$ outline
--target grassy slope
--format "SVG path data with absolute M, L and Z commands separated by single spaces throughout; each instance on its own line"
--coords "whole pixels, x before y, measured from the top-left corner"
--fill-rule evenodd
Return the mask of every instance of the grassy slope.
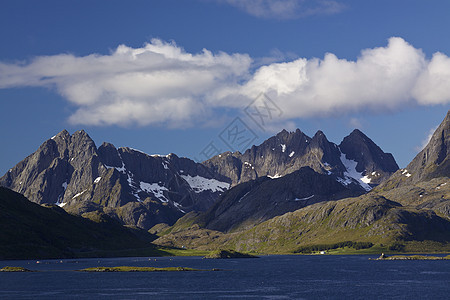
M 450 251 L 450 221 L 446 218 L 435 213 L 429 209 L 417 209 L 412 206 L 403 206 L 396 202 L 391 201 L 375 193 L 364 196 L 317 204 L 274 218 L 245 231 L 229 234 L 225 234 L 201 229 L 192 217 L 186 218 L 185 225 L 181 219 L 171 230 L 154 242 L 163 245 L 178 246 L 179 241 L 187 247 L 206 250 L 213 250 L 219 248 L 226 248 L 249 252 L 264 253 L 292 253 L 302 246 L 335 243 L 346 241 L 361 242 L 371 242 L 376 245 L 372 248 L 357 250 L 350 248 L 344 248 L 331 250 L 327 253 L 340 254 L 394 252 L 398 250 L 413 252 Z M 392 246 L 400 244 L 401 248 Z
M 93 213 L 86 215 L 89 219 L 68 214 L 62 209 L 56 206 L 44 207 L 31 202 L 21 195 L 5 188 L 0 188 L 0 247 L 0 259 L 23 259 L 77 257 L 107 256 L 150 255 L 161 255 L 167 253 L 157 250 L 149 240 L 145 241 L 130 229 L 124 227 L 119 223 L 103 214 Z

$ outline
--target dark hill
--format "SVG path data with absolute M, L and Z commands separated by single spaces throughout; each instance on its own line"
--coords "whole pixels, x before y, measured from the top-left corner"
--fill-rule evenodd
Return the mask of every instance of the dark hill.
M 93 213 L 86 215 L 89 219 L 68 214 L 63 209 L 53 205 L 46 207 L 31 202 L 22 195 L 6 188 L 0 187 L 0 259 L 20 259 L 59 258 L 109 256 L 124 254 L 124 250 L 148 248 L 148 254 L 156 255 L 156 251 L 150 250 L 155 247 L 150 243 L 152 236 L 124 227 L 118 222 L 103 214 Z

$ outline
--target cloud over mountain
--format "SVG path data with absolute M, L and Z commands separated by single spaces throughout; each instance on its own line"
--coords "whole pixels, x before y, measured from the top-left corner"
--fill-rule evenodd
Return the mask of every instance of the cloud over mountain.
M 162 125 L 178 127 L 194 123 L 206 123 L 213 113 L 223 113 L 222 108 L 241 110 L 263 91 L 283 110 L 282 119 L 289 119 L 352 112 L 363 110 L 397 110 L 409 104 L 436 105 L 450 103 L 450 58 L 442 53 L 435 53 L 429 60 L 422 51 L 414 47 L 401 38 L 394 37 L 389 39 L 387 46 L 362 50 L 360 55 L 355 61 L 339 58 L 330 52 L 322 59 L 301 59 L 279 63 L 273 63 L 255 68 L 252 58 L 246 54 L 213 53 L 205 49 L 199 53 L 188 53 L 174 43 L 168 43 L 155 39 L 140 48 L 133 48 L 122 45 L 108 55 L 94 54 L 82 57 L 69 54 L 37 57 L 29 62 L 0 63 L 0 89 L 29 86 L 54 88 L 66 99 L 78 108 L 70 117 L 71 123 L 97 125 Z

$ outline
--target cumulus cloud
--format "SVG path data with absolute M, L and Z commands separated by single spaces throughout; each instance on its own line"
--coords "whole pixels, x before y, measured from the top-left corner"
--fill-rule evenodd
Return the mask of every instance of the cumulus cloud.
M 83 57 L 66 54 L 43 57 L 38 57 L 29 63 L 5 64 L 0 62 L 0 88 L 24 86 L 40 86 L 55 87 L 61 95 L 77 106 L 78 110 L 69 118 L 72 123 L 95 125 L 103 125 L 136 123 L 142 125 L 167 123 L 171 126 L 184 125 L 197 116 L 202 115 L 210 109 L 204 105 L 204 98 L 208 93 L 224 84 L 229 84 L 246 75 L 251 64 L 251 58 L 244 54 L 230 54 L 222 53 L 214 54 L 205 49 L 201 53 L 195 54 L 188 53 L 173 43 L 166 43 L 156 39 L 140 48 L 132 48 L 122 45 L 109 55 L 101 55 L 95 54 Z
M 430 95 L 430 100 L 417 93 L 413 92 L 418 82 L 425 82 L 420 86 L 425 91 L 434 84 L 442 86 L 444 82 L 450 83 L 450 76 L 439 77 L 439 82 L 432 76 L 424 75 L 434 64 L 435 58 L 430 62 L 427 61 L 423 52 L 415 48 L 400 38 L 391 38 L 386 47 L 363 50 L 356 62 L 338 58 L 333 54 L 328 52 L 323 59 L 313 59 L 309 60 L 302 58 L 290 62 L 276 63 L 259 68 L 250 80 L 243 85 L 233 90 L 224 91 L 224 97 L 232 99 L 242 95 L 249 97 L 263 91 L 273 98 L 282 109 L 286 118 L 306 117 L 314 115 L 323 115 L 338 114 L 365 109 L 382 110 L 388 109 L 392 110 L 414 101 L 413 94 L 420 104 L 431 103 L 435 104 L 448 102 L 450 98 L 441 93 Z M 422 80 L 423 76 L 430 81 Z
M 344 10 L 344 5 L 334 0 L 215 0 L 215 1 L 231 5 L 253 16 L 264 18 L 285 19 L 293 19 L 312 15 L 327 14 L 334 14 Z
M 420 104 L 436 104 L 448 102 L 450 98 L 449 79 L 450 81 L 450 58 L 441 53 L 435 53 L 432 58 L 432 59 L 421 74 L 413 91 L 413 96 L 417 99 Z
M 174 43 L 167 43 L 156 39 L 140 48 L 133 48 L 122 45 L 108 55 L 94 54 L 82 57 L 66 54 L 36 58 L 28 62 L 0 63 L 0 88 L 39 86 L 55 89 L 77 108 L 70 117 L 71 123 L 93 125 L 160 125 L 178 127 L 194 124 L 205 125 L 230 111 L 234 116 L 263 92 L 283 111 L 272 124 L 302 118 L 367 111 L 399 110 L 408 105 L 441 105 L 450 103 L 450 58 L 442 53 L 436 53 L 429 60 L 422 51 L 414 47 L 401 38 L 390 38 L 386 46 L 363 50 L 356 60 L 341 59 L 330 52 L 321 59 L 310 59 L 300 58 L 284 62 L 269 62 L 265 65 L 245 54 L 213 53 L 205 49 L 199 53 L 188 53 Z

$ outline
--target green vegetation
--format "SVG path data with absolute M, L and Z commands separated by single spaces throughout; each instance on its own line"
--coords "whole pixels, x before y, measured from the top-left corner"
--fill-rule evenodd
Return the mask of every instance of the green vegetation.
M 321 244 L 315 245 L 303 246 L 297 249 L 294 253 L 312 253 L 321 251 L 325 251 L 335 249 L 349 247 L 347 248 L 352 248 L 356 250 L 371 248 L 374 244 L 370 242 L 359 242 L 345 241 L 347 242 L 342 242 L 331 244 Z
M 395 242 L 391 245 L 390 245 L 388 249 L 391 251 L 400 252 L 404 251 L 405 247 L 405 245 L 399 242 Z
M 1 269 L 0 268 L 0 272 L 35 272 L 28 269 L 21 267 L 14 267 L 6 266 Z
M 206 259 L 222 259 L 241 258 L 257 258 L 259 257 L 250 254 L 237 252 L 232 250 L 215 250 L 217 251 L 213 251 L 209 254 L 204 257 Z
M 158 250 L 164 255 L 159 255 L 162 256 L 204 256 L 210 254 L 211 251 L 203 250 L 188 249 L 170 248 L 166 247 L 158 248 Z
M 431 256 L 417 255 L 412 255 L 408 256 L 404 255 L 390 256 L 383 256 L 382 254 L 382 256 L 376 259 L 377 260 L 450 260 L 450 255 L 448 255 L 444 257 Z
M 182 267 L 168 267 L 164 268 L 148 267 L 138 267 L 124 266 L 121 266 L 117 267 L 98 267 L 88 268 L 80 270 L 78 271 L 87 272 L 173 272 L 196 271 L 206 271 L 197 269 Z

